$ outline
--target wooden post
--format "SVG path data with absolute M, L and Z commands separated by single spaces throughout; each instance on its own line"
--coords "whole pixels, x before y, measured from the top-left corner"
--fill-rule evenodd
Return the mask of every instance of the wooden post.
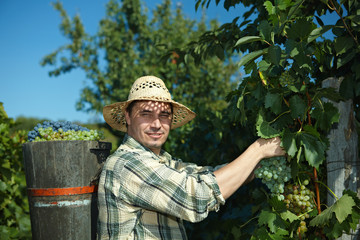
M 333 103 L 336 108 L 338 108 L 340 115 L 339 123 L 331 130 L 328 136 L 330 143 L 329 149 L 327 151 L 327 157 L 326 161 L 327 167 L 327 186 L 335 193 L 338 198 L 340 198 L 344 189 L 348 189 L 357 192 L 357 196 L 360 197 L 360 164 L 358 154 L 358 135 L 356 131 L 352 99 L 345 102 Z M 342 79 L 332 78 L 328 78 L 321 83 L 324 88 L 332 87 L 339 91 L 339 89 Z M 360 239 L 360 230 L 358 226 L 356 231 L 348 235 L 344 235 L 338 239 L 345 240 L 351 240 Z M 328 193 L 327 202 L 328 205 L 332 205 L 336 200 L 334 196 L 330 193 Z

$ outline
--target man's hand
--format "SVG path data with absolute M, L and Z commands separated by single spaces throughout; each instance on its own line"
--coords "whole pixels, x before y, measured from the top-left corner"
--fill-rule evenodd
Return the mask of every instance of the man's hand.
M 274 137 L 276 138 L 265 139 L 261 138 L 257 140 L 252 144 L 257 146 L 254 147 L 256 147 L 261 151 L 263 155 L 262 158 L 267 158 L 279 156 L 284 156 L 286 153 L 282 147 L 280 146 L 281 142 L 281 141 L 280 137 Z

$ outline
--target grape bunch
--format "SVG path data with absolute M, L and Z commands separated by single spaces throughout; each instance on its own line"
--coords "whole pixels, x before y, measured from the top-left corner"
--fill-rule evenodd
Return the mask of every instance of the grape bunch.
M 284 73 L 280 76 L 279 81 L 280 85 L 283 87 L 290 86 L 294 85 L 295 81 L 295 79 L 287 72 L 285 73 Z
M 307 228 L 305 220 L 309 217 L 309 213 L 315 208 L 314 195 L 316 194 L 305 186 L 309 184 L 309 180 L 304 180 L 302 184 L 298 185 L 290 184 L 287 185 L 284 193 L 285 197 L 284 201 L 288 210 L 292 212 L 297 215 L 300 219 L 300 225 L 298 228 L 298 233 L 303 236 L 304 236 L 307 231 Z
M 35 126 L 33 130 L 28 132 L 28 141 L 31 142 L 48 141 L 71 140 L 83 140 L 96 141 L 104 139 L 103 133 L 101 131 L 93 130 L 89 130 L 89 129 L 70 122 L 71 121 L 46 121 L 41 124 L 39 123 Z
M 261 167 L 254 170 L 255 177 L 261 179 L 264 184 L 268 187 L 270 191 L 272 196 L 276 196 L 280 201 L 284 200 L 283 192 L 284 193 L 285 182 L 288 182 L 291 178 L 291 168 L 287 164 L 285 157 L 271 157 L 273 158 L 268 158 L 261 161 Z

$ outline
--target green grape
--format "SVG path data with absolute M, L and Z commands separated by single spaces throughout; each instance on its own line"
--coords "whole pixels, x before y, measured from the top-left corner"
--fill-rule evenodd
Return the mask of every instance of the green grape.
M 306 224 L 306 220 L 310 217 L 308 213 L 315 208 L 314 197 L 315 195 L 313 191 L 312 191 L 304 185 L 298 185 L 288 184 L 285 187 L 285 193 L 284 191 L 285 198 L 284 202 L 288 210 L 295 214 L 299 217 L 300 221 L 299 227 L 297 229 L 297 233 L 303 240 L 306 236 L 306 232 L 308 231 Z
M 272 196 L 277 197 L 277 199 L 281 201 L 286 198 L 281 194 L 284 193 L 284 183 L 288 181 L 291 177 L 291 170 L 287 163 L 286 158 L 282 157 L 275 157 L 269 158 L 262 160 L 261 167 L 254 171 L 255 177 L 261 179 L 262 181 L 267 187 L 270 191 Z
M 300 224 L 300 226 L 298 228 L 298 234 L 303 238 L 308 229 L 307 228 L 306 223 L 305 221 L 301 221 Z
M 279 78 L 279 82 L 282 87 L 291 86 L 293 86 L 296 80 L 288 73 L 290 72 L 284 72 Z

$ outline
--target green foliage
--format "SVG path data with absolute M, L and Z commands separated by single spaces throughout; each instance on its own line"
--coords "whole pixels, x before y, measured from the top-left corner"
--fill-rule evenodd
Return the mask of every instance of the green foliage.
M 257 119 L 256 125 L 257 133 L 258 136 L 264 138 L 271 138 L 279 136 L 280 134 L 277 130 L 272 127 L 271 127 L 269 122 L 264 121 L 264 114 L 263 112 L 259 112 Z
M 282 139 L 282 144 L 290 157 L 294 182 L 302 180 L 305 172 L 314 179 L 318 176 L 310 175 L 313 167 L 322 179 L 325 174 L 322 169 L 329 144 L 327 137 L 328 132 L 339 120 L 339 112 L 328 100 L 337 101 L 349 99 L 353 100 L 356 120 L 360 120 L 359 104 L 360 100 L 360 46 L 358 40 L 360 36 L 359 17 L 360 2 L 352 1 L 337 1 L 329 0 L 319 1 L 289 0 L 270 1 L 246 0 L 240 1 L 224 0 L 224 8 L 228 9 L 241 3 L 251 9 L 243 15 L 245 21 L 238 24 L 236 19 L 202 35 L 197 41 L 190 44 L 181 51 L 193 55 L 197 63 L 209 57 L 207 45 L 220 44 L 226 53 L 236 52 L 245 53 L 238 61 L 238 67 L 242 67 L 246 74 L 238 88 L 229 94 L 229 103 L 238 110 L 229 117 L 251 130 L 253 135 L 268 138 L 280 135 Z M 324 212 L 315 218 L 316 214 L 311 215 L 311 230 L 306 234 L 307 239 L 318 239 L 326 236 L 330 240 L 350 231 L 358 220 L 358 209 L 354 203 L 359 201 L 355 195 L 344 195 L 333 206 L 318 208 Z M 299 237 L 298 231 L 300 220 L 289 217 L 281 218 L 287 215 L 275 206 L 273 200 L 268 199 L 268 206 L 262 211 L 253 211 L 254 215 L 259 217 L 258 228 L 253 231 L 252 239 L 293 239 Z M 322 81 L 330 77 L 342 79 L 339 94 L 333 89 L 322 89 Z M 324 14 L 333 14 L 337 19 L 336 25 L 325 25 L 321 19 Z M 194 8 L 207 7 L 211 0 L 197 0 Z M 333 33 L 330 39 L 324 35 L 329 32 Z M 326 196 L 322 195 L 320 200 L 324 201 Z M 220 0 L 214 0 L 218 6 Z M 206 36 L 217 36 L 210 39 Z M 339 212 L 343 207 L 345 212 Z M 247 235 L 242 233 L 242 238 Z
M 15 119 L 15 125 L 12 127 L 12 131 L 24 130 L 28 132 L 29 131 L 30 131 L 34 128 L 37 123 L 41 123 L 45 121 L 48 121 L 48 119 L 29 118 L 28 117 L 20 116 Z
M 355 231 L 360 219 L 359 210 L 359 200 L 354 193 L 345 190 L 343 196 L 334 204 L 318 215 L 315 210 L 311 215 L 316 216 L 311 220 L 309 225 L 314 234 L 311 238 L 309 235 L 306 239 L 323 239 L 326 235 L 327 239 L 335 239 L 342 236 L 343 232 L 349 232 L 351 228 Z M 276 199 L 271 199 L 269 202 L 271 208 L 264 209 L 258 216 L 258 227 L 254 232 L 251 239 L 296 239 L 297 235 L 296 231 L 299 225 L 300 221 L 299 217 L 287 210 L 282 202 L 280 202 Z M 318 230 L 323 228 L 323 232 Z
M 183 55 L 176 50 L 198 37 L 205 31 L 207 27 L 204 20 L 198 23 L 184 17 L 181 9 L 172 10 L 170 1 L 166 0 L 152 12 L 152 19 L 148 18 L 146 7 L 142 6 L 139 0 L 133 1 L 128 0 L 118 1 L 112 0 L 108 2 L 106 16 L 100 21 L 98 33 L 91 36 L 84 32 L 84 27 L 78 15 L 71 19 L 61 5 L 58 1 L 54 6 L 60 13 L 63 19 L 60 27 L 64 35 L 72 43 L 62 46 L 54 52 L 44 57 L 41 64 L 55 67 L 49 74 L 55 76 L 68 72 L 76 68 L 84 71 L 89 84 L 82 90 L 81 97 L 77 105 L 78 110 L 102 112 L 103 106 L 114 102 L 127 100 L 128 92 L 134 80 L 143 75 L 154 75 L 163 79 L 175 99 L 182 99 L 183 103 L 192 108 L 199 106 L 206 109 L 221 110 L 227 105 L 222 98 L 234 85 L 229 78 L 238 70 L 231 60 L 226 62 L 220 61 L 216 58 L 209 59 L 195 67 L 193 59 Z M 211 22 L 212 27 L 217 27 L 217 22 Z M 186 59 L 186 65 L 180 62 Z M 60 66 L 56 63 L 60 60 Z
M 22 130 L 12 131 L 12 129 L 15 125 L 15 122 L 7 116 L 2 103 L 0 103 L 0 158 L 1 162 L 0 169 L 0 215 L 2 216 L 0 220 L 0 235 L 2 240 L 11 239 L 31 239 L 31 231 L 28 201 L 26 191 L 26 182 L 22 159 L 22 145 L 26 140 L 26 131 Z

